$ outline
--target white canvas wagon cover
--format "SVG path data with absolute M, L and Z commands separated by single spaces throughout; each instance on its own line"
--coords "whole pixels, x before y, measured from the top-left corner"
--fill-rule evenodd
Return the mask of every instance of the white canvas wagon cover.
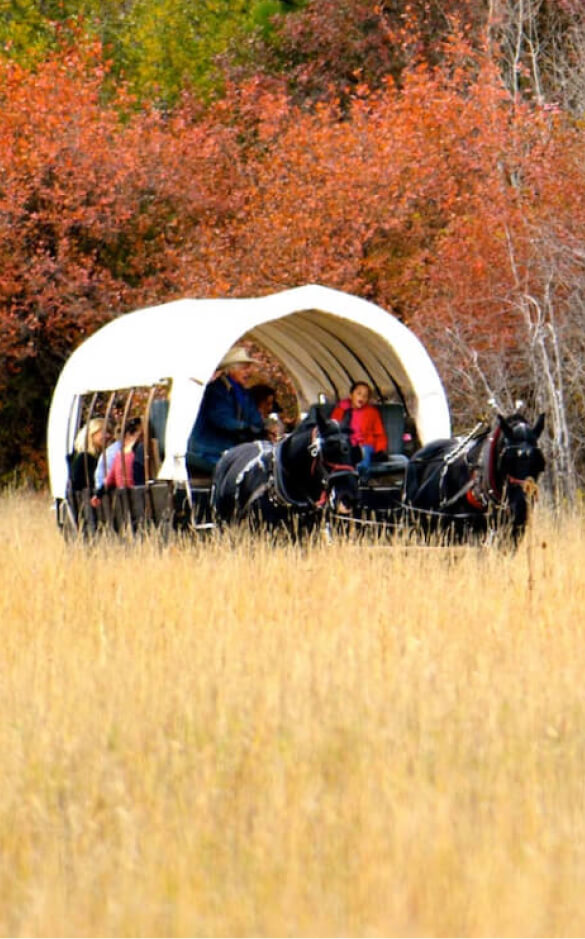
M 165 456 L 158 477 L 182 482 L 187 478 L 185 462 L 186 444 L 206 386 L 226 350 L 243 338 L 253 340 L 280 362 L 294 383 L 302 410 L 324 392 L 330 400 L 346 395 L 350 381 L 363 378 L 379 389 L 397 388 L 415 424 L 421 444 L 437 438 L 450 436 L 450 416 L 444 388 L 429 355 L 415 334 L 389 313 L 373 303 L 347 293 L 317 285 L 308 285 L 257 298 L 182 299 L 121 315 L 91 335 L 69 356 L 57 383 L 50 408 L 48 428 L 48 453 L 51 491 L 55 498 L 65 498 L 68 469 L 66 455 L 72 451 L 76 412 L 82 394 L 151 385 L 164 380 L 173 380 L 165 443 Z

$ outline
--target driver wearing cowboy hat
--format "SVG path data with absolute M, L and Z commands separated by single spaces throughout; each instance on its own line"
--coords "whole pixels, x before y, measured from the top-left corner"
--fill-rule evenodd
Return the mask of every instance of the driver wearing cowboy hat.
M 187 457 L 189 468 L 211 473 L 223 452 L 239 443 L 264 437 L 263 419 L 246 385 L 254 361 L 244 347 L 235 345 L 225 354 L 218 367 L 219 374 L 206 386 L 199 412 L 188 442 Z

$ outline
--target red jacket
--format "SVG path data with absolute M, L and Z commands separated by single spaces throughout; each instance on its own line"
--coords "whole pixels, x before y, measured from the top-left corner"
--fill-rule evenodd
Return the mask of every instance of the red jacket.
M 360 409 L 352 409 L 350 421 L 350 442 L 352 446 L 359 445 L 372 445 L 374 452 L 387 451 L 387 438 L 379 411 L 374 405 L 368 404 Z M 345 414 L 351 407 L 350 398 L 340 401 L 331 414 L 331 419 L 341 422 Z

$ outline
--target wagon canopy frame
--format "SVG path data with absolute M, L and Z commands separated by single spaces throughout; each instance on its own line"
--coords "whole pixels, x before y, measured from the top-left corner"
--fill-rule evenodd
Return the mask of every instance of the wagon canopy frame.
M 55 499 L 65 499 L 68 475 L 67 454 L 72 451 L 77 416 L 82 398 L 91 393 L 171 382 L 172 388 L 165 437 L 165 455 L 157 478 L 178 483 L 188 481 L 185 458 L 188 438 L 199 409 L 205 385 L 210 381 L 223 355 L 234 343 L 248 338 L 272 355 L 289 375 L 297 393 L 300 409 L 305 410 L 323 393 L 331 400 L 345 395 L 350 381 L 366 378 L 380 394 L 391 390 L 395 399 L 401 400 L 414 422 L 421 444 L 452 434 L 446 393 L 432 360 L 415 334 L 386 310 L 359 297 L 319 285 L 308 285 L 257 298 L 181 299 L 121 315 L 95 332 L 72 353 L 59 376 L 50 408 L 48 428 L 48 452 L 51 490 Z

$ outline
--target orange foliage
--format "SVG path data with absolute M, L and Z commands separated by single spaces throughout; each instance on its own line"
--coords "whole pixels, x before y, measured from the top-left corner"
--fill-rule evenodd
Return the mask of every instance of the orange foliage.
M 373 298 L 423 329 L 426 321 L 458 316 L 472 320 L 476 331 L 490 341 L 497 314 L 499 338 L 507 336 L 505 309 L 494 310 L 494 301 L 509 294 L 519 273 L 511 268 L 510 245 L 514 243 L 515 263 L 524 272 L 530 264 L 530 229 L 545 219 L 542 191 L 566 191 L 566 183 L 551 164 L 561 143 L 566 148 L 568 139 L 546 114 L 526 108 L 513 108 L 495 70 L 485 61 L 472 83 L 465 61 L 472 54 L 463 42 L 453 47 L 448 69 L 436 73 L 422 66 L 408 73 L 400 90 L 389 81 L 379 93 L 360 88 L 344 121 L 333 105 L 323 104 L 310 112 L 287 106 L 285 98 L 260 94 L 257 86 L 237 90 L 222 105 L 221 122 L 236 113 L 256 111 L 256 145 L 241 168 L 239 206 L 218 233 L 207 232 L 191 249 L 185 281 L 202 287 L 201 261 L 230 292 L 243 295 L 306 282 L 323 282 Z
M 46 407 L 62 362 L 80 339 L 108 318 L 127 309 L 183 292 L 184 284 L 177 275 L 180 270 L 181 240 L 186 229 L 194 233 L 202 223 L 213 226 L 226 207 L 225 185 L 231 173 L 231 155 L 220 135 L 210 140 L 203 130 L 165 119 L 154 110 L 137 112 L 122 86 L 113 101 L 105 102 L 104 85 L 107 72 L 97 47 L 82 46 L 76 51 L 63 50 L 32 71 L 0 57 L 0 385 L 13 390 L 2 398 L 2 434 L 14 451 L 6 462 L 17 461 L 32 438 L 33 446 L 42 445 Z M 188 185 L 181 163 L 187 161 Z

